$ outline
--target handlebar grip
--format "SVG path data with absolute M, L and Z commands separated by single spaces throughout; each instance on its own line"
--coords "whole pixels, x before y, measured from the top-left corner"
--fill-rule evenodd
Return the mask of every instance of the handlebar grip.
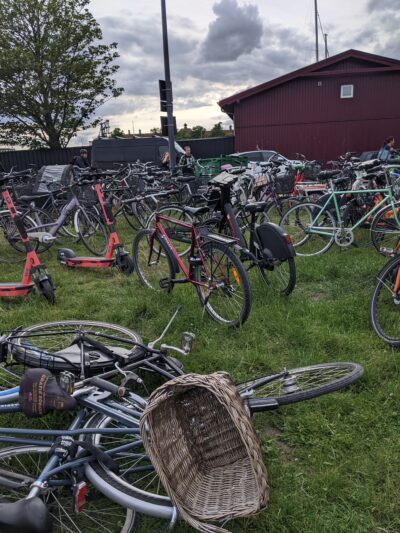
M 126 388 L 121 386 L 116 385 L 105 380 L 101 378 L 95 376 L 95 377 L 90 378 L 89 383 L 94 386 L 104 390 L 111 393 L 115 395 L 115 396 L 122 397 L 124 396 L 126 392 Z

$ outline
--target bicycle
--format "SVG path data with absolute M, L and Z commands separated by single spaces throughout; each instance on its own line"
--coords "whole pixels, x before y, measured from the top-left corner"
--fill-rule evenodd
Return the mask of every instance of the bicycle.
M 347 248 L 354 243 L 354 231 L 367 221 L 371 221 L 370 226 L 371 239 L 378 252 L 383 244 L 392 243 L 392 248 L 396 248 L 400 234 L 400 220 L 397 201 L 393 194 L 386 168 L 382 174 L 386 180 L 386 187 L 374 189 L 344 190 L 332 190 L 321 205 L 309 202 L 304 202 L 290 208 L 283 216 L 279 224 L 291 237 L 298 256 L 310 256 L 319 255 L 329 250 L 334 242 L 341 248 Z M 373 207 L 353 224 L 343 218 L 343 211 L 340 207 L 338 199 L 370 194 L 381 195 Z M 375 162 L 367 162 L 359 165 L 359 169 L 367 169 L 375 166 Z
M 159 289 L 171 292 L 176 283 L 191 283 L 195 287 L 204 310 L 216 321 L 232 327 L 238 327 L 246 321 L 251 307 L 251 297 L 250 286 L 247 274 L 240 260 L 229 248 L 235 244 L 235 239 L 205 231 L 195 223 L 188 223 L 156 213 L 154 229 L 143 229 L 138 232 L 133 243 L 133 259 L 137 276 L 143 285 L 154 290 Z M 171 242 L 176 228 L 181 228 L 189 240 L 190 248 L 186 265 L 176 248 Z M 208 207 L 193 208 L 187 207 L 187 212 L 194 217 L 208 212 Z M 175 279 L 180 271 L 183 275 L 183 279 Z M 170 226 L 164 227 L 163 222 Z
M 177 519 L 176 510 L 165 492 L 144 448 L 138 429 L 141 414 L 146 406 L 146 399 L 138 393 L 131 392 L 129 385 L 139 383 L 136 372 L 140 367 L 159 374 L 166 380 L 172 379 L 170 350 L 186 356 L 190 350 L 187 341 L 182 348 L 163 344 L 158 348 L 153 347 L 164 338 L 165 330 L 160 338 L 146 345 L 131 340 L 130 347 L 139 347 L 142 355 L 134 362 L 122 369 L 116 368 L 100 376 L 91 377 L 73 384 L 66 374 L 60 374 L 60 388 L 52 378 L 41 370 L 33 382 L 32 391 L 43 375 L 48 379 L 44 391 L 51 389 L 52 396 L 71 410 L 77 411 L 72 422 L 64 429 L 0 428 L 0 442 L 12 443 L 12 447 L 0 449 L 0 486 L 5 488 L 8 502 L 0 506 L 0 529 L 13 528 L 21 533 L 25 531 L 47 533 L 50 514 L 59 532 L 85 533 L 93 528 L 100 532 L 111 530 L 126 533 L 136 530 L 139 513 L 169 521 L 171 529 Z M 363 368 L 353 363 L 329 363 L 279 372 L 239 383 L 237 389 L 250 416 L 342 389 L 358 380 L 363 374 Z M 21 405 L 28 414 L 35 403 L 25 405 L 31 389 L 27 389 L 25 381 L 22 399 L 18 404 L 19 387 L 0 392 L 0 414 L 21 412 Z M 42 400 L 40 404 L 42 414 L 53 406 Z M 104 515 L 105 521 L 112 515 L 112 521 L 99 522 L 103 509 L 107 510 Z M 118 384 L 105 381 L 119 376 Z M 176 373 L 183 375 L 183 371 L 178 368 Z M 27 509 L 36 508 L 35 514 Z

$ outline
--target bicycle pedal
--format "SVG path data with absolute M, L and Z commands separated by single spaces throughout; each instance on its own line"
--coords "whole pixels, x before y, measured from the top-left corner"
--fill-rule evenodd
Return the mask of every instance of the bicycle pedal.
M 170 288 L 171 284 L 171 282 L 170 278 L 163 278 L 159 280 L 159 282 L 160 288 L 165 289 L 166 289 Z

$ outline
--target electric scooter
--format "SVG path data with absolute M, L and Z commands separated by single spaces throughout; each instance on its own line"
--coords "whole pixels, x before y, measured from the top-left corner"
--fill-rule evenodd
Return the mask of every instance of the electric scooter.
M 22 218 L 16 209 L 7 187 L 7 183 L 11 178 L 8 176 L 0 176 L 0 191 L 6 207 L 9 212 L 14 225 L 12 230 L 15 237 L 19 232 L 20 238 L 26 253 L 26 258 L 21 282 L 6 282 L 0 283 L 0 297 L 18 297 L 28 295 L 35 287 L 42 296 L 51 303 L 55 302 L 54 285 L 45 265 L 41 263 L 37 254 L 31 243 Z M 54 239 L 51 235 L 43 233 L 40 238 L 43 242 L 47 243 Z M 10 236 L 5 235 L 7 241 Z
M 80 181 L 81 186 L 92 183 L 91 179 L 96 182 L 94 188 L 100 204 L 103 217 L 109 232 L 109 237 L 105 256 L 101 257 L 77 257 L 73 250 L 66 248 L 58 249 L 58 259 L 62 265 L 72 268 L 104 268 L 117 267 L 124 275 L 130 275 L 134 269 L 134 265 L 129 253 L 125 251 L 116 231 L 114 216 L 112 212 L 112 197 L 110 196 L 106 199 L 99 179 L 109 174 L 96 172 L 96 174 L 85 175 Z

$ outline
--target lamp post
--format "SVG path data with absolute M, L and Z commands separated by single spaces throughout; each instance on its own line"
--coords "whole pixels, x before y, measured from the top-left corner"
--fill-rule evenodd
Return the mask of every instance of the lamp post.
M 176 158 L 175 151 L 175 138 L 173 114 L 173 104 L 172 85 L 170 71 L 169 55 L 168 36 L 167 26 L 166 5 L 165 0 L 161 0 L 162 25 L 163 41 L 164 66 L 165 72 L 166 98 L 167 117 L 168 125 L 168 143 L 170 158 L 170 169 L 173 171 L 175 167 Z

